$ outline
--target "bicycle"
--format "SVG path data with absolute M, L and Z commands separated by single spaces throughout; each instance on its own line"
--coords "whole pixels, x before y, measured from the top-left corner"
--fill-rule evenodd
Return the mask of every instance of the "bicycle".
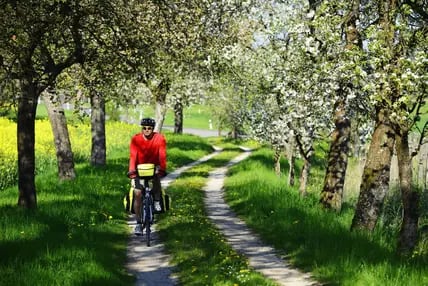
M 147 246 L 150 246 L 151 228 L 152 223 L 153 225 L 154 219 L 154 200 L 152 192 L 153 185 L 152 180 L 155 174 L 154 164 L 139 164 L 137 167 L 137 171 L 139 179 L 143 181 L 143 192 L 142 197 L 141 212 L 142 226 L 146 233 L 146 242 Z

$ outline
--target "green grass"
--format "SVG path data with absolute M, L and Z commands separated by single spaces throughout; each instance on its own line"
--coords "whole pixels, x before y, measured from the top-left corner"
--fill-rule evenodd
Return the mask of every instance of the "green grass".
M 162 215 L 158 225 L 161 235 L 177 269 L 178 276 L 183 285 L 274 285 L 248 267 L 247 261 L 228 246 L 222 236 L 205 216 L 202 189 L 209 171 L 224 164 L 238 153 L 237 145 L 259 149 L 248 159 L 231 168 L 226 184 L 227 199 L 236 212 L 266 241 L 299 268 L 313 273 L 318 280 L 330 285 L 428 285 L 428 239 L 426 233 L 413 257 L 402 259 L 395 254 L 395 244 L 399 223 L 396 217 L 400 215 L 399 200 L 391 194 L 385 206 L 386 213 L 373 235 L 349 231 L 358 180 L 351 173 L 343 211 L 339 214 L 327 212 L 318 206 L 318 197 L 324 176 L 322 152 L 318 152 L 313 162 L 307 198 L 300 198 L 297 187 L 287 187 L 285 176 L 276 177 L 273 172 L 273 153 L 253 142 L 226 140 L 222 138 L 203 139 L 189 135 L 175 135 L 165 131 L 168 144 L 168 172 L 212 152 L 211 145 L 223 146 L 227 151 L 212 160 L 188 171 L 168 188 L 168 193 L 172 198 L 172 210 Z M 129 136 L 124 134 L 122 139 L 108 134 L 108 167 L 94 168 L 87 164 L 87 154 L 79 155 L 76 167 L 77 179 L 71 182 L 57 181 L 56 166 L 47 164 L 41 168 L 36 181 L 39 208 L 35 211 L 27 211 L 16 207 L 18 192 L 16 185 L 0 192 L 0 285 L 133 285 L 134 280 L 124 269 L 129 231 L 122 203 L 123 196 L 128 190 L 129 182 L 125 175 L 127 169 Z M 185 127 L 203 128 L 208 119 L 209 110 L 200 111 L 195 107 L 187 110 L 193 114 L 185 117 Z M 423 192 L 422 220 L 427 221 L 427 193 Z M 167 116 L 166 125 L 172 124 L 172 117 Z M 358 162 L 351 161 L 351 165 L 357 169 Z M 39 163 L 47 158 L 38 158 Z
M 216 129 L 215 123 L 211 115 L 211 111 L 209 107 L 201 105 L 194 105 L 190 107 L 184 109 L 183 123 L 184 127 L 208 130 L 210 126 L 209 121 L 211 118 L 213 126 L 213 129 Z M 169 110 L 167 113 L 165 121 L 165 125 L 174 126 L 174 116 L 173 111 Z
M 123 206 L 123 197 L 129 189 L 129 180 L 126 175 L 128 160 L 128 137 L 123 142 L 122 148 L 114 148 L 106 168 L 95 168 L 83 162 L 76 165 L 77 180 L 62 182 L 58 180 L 55 167 L 47 168 L 36 177 L 36 184 L 38 203 L 38 209 L 33 212 L 16 207 L 18 194 L 16 186 L 2 190 L 0 198 L 0 254 L 0 285 L 132 285 L 135 279 L 125 271 L 126 250 L 129 234 L 129 228 L 126 223 L 127 219 Z M 211 146 L 200 138 L 194 136 L 166 134 L 169 148 L 168 170 L 193 161 L 212 151 Z
M 203 129 L 208 130 L 210 127 L 209 120 L 212 120 L 213 129 L 216 129 L 215 121 L 212 117 L 210 107 L 202 105 L 194 105 L 184 109 L 183 116 L 183 123 L 185 127 L 190 128 Z M 142 106 L 137 109 L 133 110 L 133 109 L 127 111 L 129 115 L 136 120 L 139 120 L 140 112 L 141 110 L 144 117 L 154 117 L 154 108 L 150 106 Z M 164 125 L 169 126 L 174 126 L 174 114 L 173 110 L 169 109 L 166 115 Z M 37 112 L 37 118 L 48 118 L 47 111 L 45 105 L 42 103 L 38 105 Z M 65 110 L 65 113 L 68 119 L 74 122 L 78 120 L 75 113 L 71 110 Z M 108 115 L 108 109 L 107 112 Z
M 125 271 L 123 266 L 126 258 L 124 254 L 127 240 L 127 229 L 124 223 L 125 217 L 119 203 L 127 182 L 123 175 L 123 165 L 118 162 L 111 162 L 107 168 L 99 169 L 91 169 L 82 165 L 77 166 L 78 179 L 71 182 L 59 182 L 54 172 L 39 176 L 36 183 L 38 192 L 38 209 L 34 211 L 24 210 L 16 207 L 17 194 L 16 187 L 4 190 L 0 200 L 0 208 L 2 215 L 0 219 L 0 224 L 2 231 L 0 235 L 0 285 L 128 285 L 134 280 Z
M 162 239 L 165 243 L 165 247 L 172 257 L 172 261 L 176 266 L 181 285 L 277 285 L 251 270 L 246 259 L 236 252 L 226 243 L 225 239 L 207 218 L 204 211 L 203 198 L 204 194 L 202 190 L 206 182 L 208 172 L 217 167 L 223 166 L 231 159 L 239 153 L 236 147 L 218 155 L 206 163 L 199 165 L 185 173 L 169 187 L 168 192 L 172 198 L 173 208 L 157 225 Z
M 247 160 L 231 168 L 228 178 L 225 183 L 226 193 L 226 198 L 234 210 L 268 243 L 272 245 L 292 262 L 296 266 L 306 271 L 312 272 L 318 280 L 333 285 L 428 285 L 428 260 L 426 255 L 417 255 L 406 260 L 397 256 L 395 252 L 395 240 L 398 229 L 378 228 L 371 237 L 367 234 L 349 231 L 350 226 L 353 215 L 353 209 L 348 207 L 340 214 L 325 211 L 318 205 L 318 192 L 311 192 L 307 197 L 303 198 L 299 195 L 297 187 L 292 188 L 286 185 L 285 180 L 275 176 L 272 171 L 272 152 L 265 149 L 258 150 Z

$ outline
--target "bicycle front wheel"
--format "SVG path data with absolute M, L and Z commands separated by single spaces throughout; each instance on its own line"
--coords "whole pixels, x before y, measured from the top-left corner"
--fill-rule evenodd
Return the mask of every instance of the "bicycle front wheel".
M 151 222 L 153 211 L 150 199 L 146 199 L 144 209 L 145 207 L 145 224 L 146 238 L 146 242 L 147 246 L 150 246 L 151 232 Z

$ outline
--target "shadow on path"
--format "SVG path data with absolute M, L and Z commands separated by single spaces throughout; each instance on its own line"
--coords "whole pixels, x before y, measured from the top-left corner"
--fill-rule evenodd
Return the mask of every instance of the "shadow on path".
M 164 247 L 163 243 L 159 240 L 156 229 L 156 224 L 153 225 L 152 232 L 151 246 L 147 248 L 145 241 L 145 236 L 135 236 L 133 232 L 136 222 L 133 215 L 128 218 L 128 223 L 131 233 L 127 249 L 128 260 L 126 266 L 128 272 L 136 277 L 136 286 L 163 286 L 178 285 L 178 279 L 173 274 L 173 268 L 169 262 L 169 258 L 165 253 Z M 214 152 L 194 162 L 177 169 L 162 179 L 162 188 L 167 188 L 171 182 L 175 180 L 181 173 L 199 164 L 207 161 L 219 153 L 222 150 L 214 147 Z
M 228 167 L 245 159 L 251 154 L 250 150 L 245 150 L 246 152 L 234 158 L 224 167 L 218 168 L 210 172 L 209 179 L 204 189 L 206 193 L 205 198 L 205 206 L 207 210 L 208 216 L 216 225 L 225 236 L 229 244 L 238 252 L 246 256 L 249 260 L 249 264 L 257 271 L 277 282 L 280 285 L 320 285 L 319 283 L 311 279 L 310 275 L 291 268 L 289 264 L 277 256 L 274 249 L 263 244 L 257 235 L 251 232 L 244 222 L 237 217 L 225 202 L 223 198 L 223 185 Z
M 223 182 L 229 167 L 247 158 L 252 153 L 247 149 L 243 149 L 245 152 L 234 158 L 226 166 L 213 170 L 210 174 L 204 189 L 206 193 L 204 202 L 210 219 L 214 222 L 227 239 L 231 246 L 237 251 L 245 255 L 249 260 L 250 265 L 265 276 L 274 280 L 280 285 L 321 285 L 317 282 L 312 280 L 310 275 L 289 267 L 286 262 L 277 256 L 274 249 L 264 245 L 258 237 L 248 229 L 244 222 L 235 215 L 223 199 Z M 158 238 L 156 231 L 156 225 L 154 225 L 152 246 L 147 247 L 144 240 L 144 236 L 137 236 L 131 235 L 127 250 L 128 254 L 128 261 L 126 266 L 129 272 L 136 276 L 136 286 L 163 286 L 178 285 L 178 280 L 173 274 L 173 269 L 169 262 L 169 258 L 165 253 L 163 244 Z M 207 161 L 219 153 L 221 149 L 216 148 L 214 152 L 192 163 L 177 169 L 162 180 L 162 185 L 164 189 L 183 172 L 203 162 Z M 128 223 L 132 232 L 135 225 L 135 220 L 132 215 L 129 219 Z

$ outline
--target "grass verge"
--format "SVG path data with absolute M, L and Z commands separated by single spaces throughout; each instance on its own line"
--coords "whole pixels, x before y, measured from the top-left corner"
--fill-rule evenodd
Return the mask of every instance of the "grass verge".
M 16 186 L 4 189 L 1 193 L 0 204 L 0 285 L 121 285 L 134 285 L 134 278 L 127 273 L 124 267 L 126 259 L 126 248 L 129 237 L 129 229 L 122 202 L 124 196 L 129 189 L 129 180 L 126 176 L 128 161 L 128 137 L 123 142 L 122 148 L 116 145 L 109 154 L 107 166 L 102 168 L 95 168 L 86 163 L 80 163 L 76 165 L 77 178 L 72 181 L 58 181 L 55 166 L 45 168 L 36 178 L 38 209 L 33 211 L 17 208 L 18 191 Z M 212 151 L 211 145 L 197 136 L 166 134 L 169 148 L 168 153 L 169 171 L 204 156 Z
M 395 245 L 396 231 L 385 227 L 378 228 L 372 236 L 362 233 L 349 231 L 354 209 L 346 206 L 342 213 L 338 214 L 323 210 L 318 203 L 318 193 L 313 192 L 303 198 L 299 195 L 297 187 L 288 187 L 283 177 L 279 178 L 272 173 L 272 152 L 266 149 L 261 149 L 253 153 L 250 158 L 232 167 L 225 182 L 226 199 L 237 214 L 269 244 L 275 247 L 286 258 L 293 264 L 301 269 L 312 272 L 317 279 L 330 285 L 428 285 L 427 256 L 415 256 L 409 259 L 405 260 L 397 256 L 395 252 Z
M 207 181 L 208 173 L 215 168 L 223 166 L 231 159 L 240 153 L 236 146 L 221 153 L 207 162 L 197 166 L 186 172 L 167 189 L 173 200 L 173 208 L 163 217 L 157 225 L 158 230 L 167 250 L 172 257 L 172 261 L 175 265 L 180 282 L 183 285 L 277 285 L 250 269 L 246 259 L 234 251 L 226 242 L 224 238 L 206 216 L 203 201 L 204 194 L 202 190 Z

